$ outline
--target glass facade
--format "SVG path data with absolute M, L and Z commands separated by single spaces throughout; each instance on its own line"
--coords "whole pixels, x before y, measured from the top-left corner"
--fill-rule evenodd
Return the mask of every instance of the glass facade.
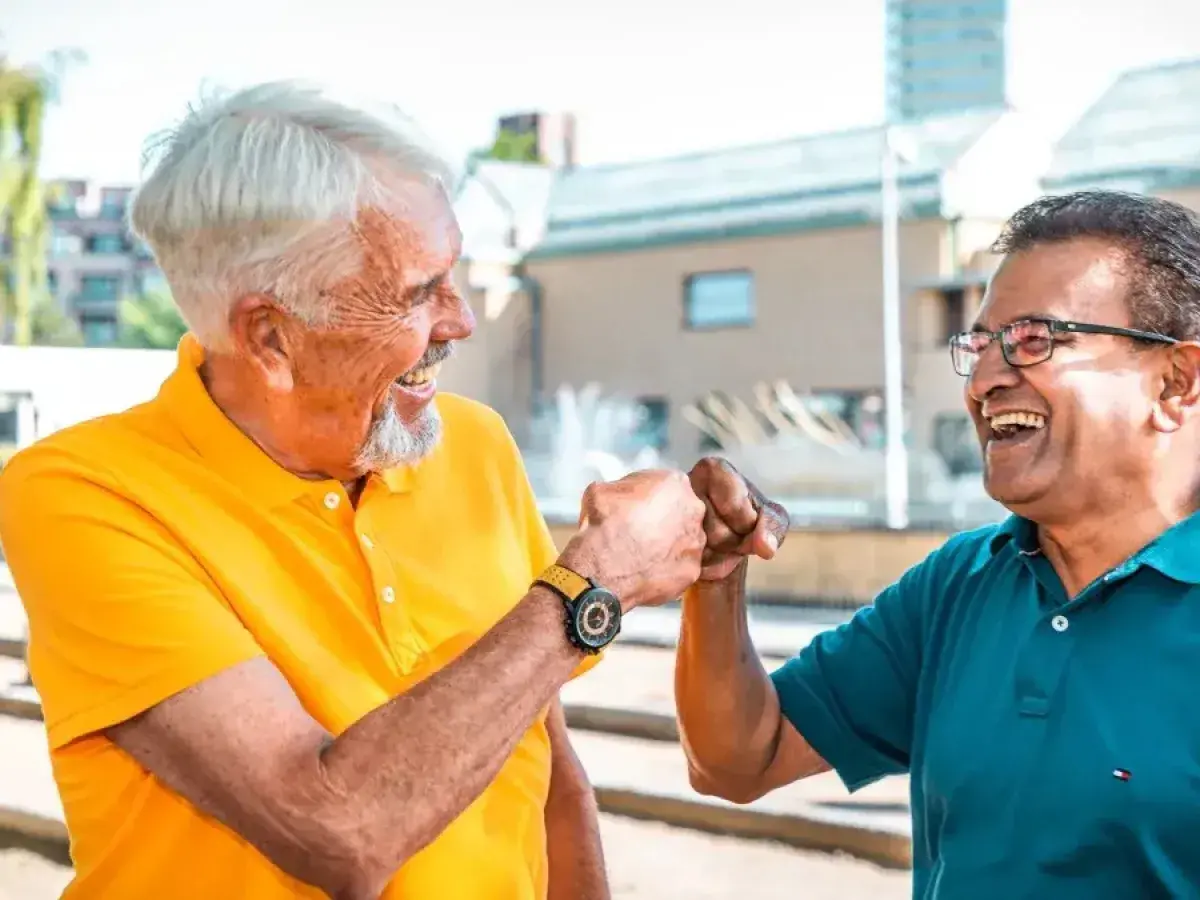
M 889 117 L 895 122 L 906 122 L 931 116 L 1004 107 L 1006 100 L 1006 49 L 1007 0 L 887 0 L 887 101 Z

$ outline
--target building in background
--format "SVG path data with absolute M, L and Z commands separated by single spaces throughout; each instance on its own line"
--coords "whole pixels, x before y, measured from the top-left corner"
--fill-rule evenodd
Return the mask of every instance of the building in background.
M 1114 189 L 1147 194 L 1174 200 L 1200 212 L 1200 59 L 1135 69 L 1122 74 L 1059 140 L 1042 186 L 1047 193 L 1061 193 L 1083 189 Z
M 112 344 L 117 338 L 119 305 L 122 298 L 166 286 L 148 249 L 129 233 L 125 216 L 133 187 L 95 185 L 79 180 L 53 182 L 48 188 L 51 231 L 47 264 L 49 287 L 53 297 L 63 311 L 75 318 L 88 345 L 101 346 Z
M 545 203 L 531 203 L 528 214 L 545 216 L 535 243 L 507 268 L 494 268 L 489 309 L 503 309 L 503 315 L 478 314 L 477 348 L 489 358 L 453 387 L 498 407 L 519 436 L 531 411 L 563 384 L 578 389 L 594 383 L 644 410 L 642 438 L 682 466 L 713 447 L 684 411 L 714 390 L 751 404 L 756 386 L 781 380 L 844 418 L 865 444 L 879 441 L 883 394 L 880 198 L 882 128 L 873 127 L 675 158 L 620 165 L 583 166 L 555 173 Z M 1012 110 L 927 118 L 906 128 L 914 153 L 901 165 L 901 271 L 906 301 L 906 374 L 911 440 L 918 447 L 942 446 L 958 468 L 974 464 L 957 443 L 964 440 L 961 382 L 951 371 L 945 344 L 949 333 L 968 326 L 994 262 L 986 250 L 1009 214 L 1037 195 L 1050 151 Z
M 1007 63 L 1006 44 L 1008 0 L 887 0 L 886 33 L 887 108 L 890 122 L 914 121 L 928 116 L 1004 108 L 1007 100 Z
M 520 136 L 529 135 L 533 137 L 533 150 L 536 158 L 544 164 L 553 168 L 568 168 L 576 164 L 576 119 L 573 113 L 528 112 L 503 116 L 498 120 L 498 131 Z

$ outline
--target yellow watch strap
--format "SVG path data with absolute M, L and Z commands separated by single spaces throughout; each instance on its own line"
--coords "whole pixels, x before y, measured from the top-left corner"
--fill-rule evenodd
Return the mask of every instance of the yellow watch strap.
M 557 565 L 551 565 L 539 576 L 538 581 L 546 584 L 565 595 L 574 603 L 583 593 L 592 588 L 592 584 L 588 580 L 576 573 L 564 567 Z

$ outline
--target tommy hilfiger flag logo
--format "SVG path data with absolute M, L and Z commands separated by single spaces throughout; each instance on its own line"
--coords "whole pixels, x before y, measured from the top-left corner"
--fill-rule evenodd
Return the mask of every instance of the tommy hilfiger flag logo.
M 1112 776 L 1118 780 L 1125 782 L 1129 781 L 1131 777 L 1131 771 L 1121 768 L 1117 768 L 1112 771 Z

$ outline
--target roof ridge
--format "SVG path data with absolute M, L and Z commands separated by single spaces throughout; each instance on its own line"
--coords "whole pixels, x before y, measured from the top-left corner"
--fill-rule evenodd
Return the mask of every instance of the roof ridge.
M 627 161 L 580 165 L 563 174 L 606 172 L 707 159 L 735 154 L 743 151 L 763 149 L 830 139 L 859 136 L 882 131 L 886 126 L 884 121 L 824 131 L 804 133 L 770 140 L 729 145 L 724 147 Z M 972 118 L 999 117 L 1009 110 L 969 110 L 948 115 L 935 115 L 907 124 L 907 127 L 919 127 L 928 123 L 949 122 Z
M 1200 67 L 1200 57 L 1186 57 L 1145 64 L 1127 69 L 1117 75 L 1111 83 L 1110 87 L 1132 77 L 1179 69 Z

